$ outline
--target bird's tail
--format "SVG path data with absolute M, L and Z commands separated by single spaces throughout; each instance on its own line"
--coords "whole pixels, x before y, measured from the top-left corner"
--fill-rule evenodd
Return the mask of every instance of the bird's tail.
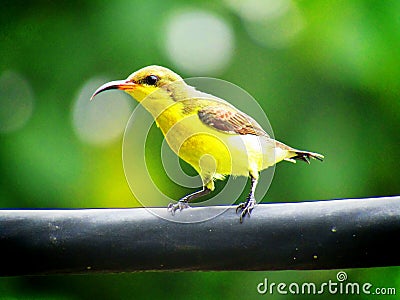
M 310 163 L 310 159 L 316 159 L 322 161 L 324 158 L 324 156 L 320 154 L 306 151 L 297 150 L 293 149 L 294 150 L 289 152 L 293 152 L 294 155 L 292 157 L 284 159 L 291 162 L 296 162 L 296 160 L 300 160 Z

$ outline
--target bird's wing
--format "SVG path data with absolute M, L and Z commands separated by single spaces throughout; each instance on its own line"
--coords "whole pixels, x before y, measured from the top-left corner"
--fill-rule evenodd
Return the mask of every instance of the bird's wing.
M 229 106 L 223 103 L 218 103 L 215 105 L 210 105 L 202 107 L 198 112 L 198 116 L 201 121 L 205 124 L 218 130 L 231 134 L 237 134 L 244 135 L 248 134 L 262 136 L 270 137 L 255 120 L 249 116 L 242 112 L 229 105 Z

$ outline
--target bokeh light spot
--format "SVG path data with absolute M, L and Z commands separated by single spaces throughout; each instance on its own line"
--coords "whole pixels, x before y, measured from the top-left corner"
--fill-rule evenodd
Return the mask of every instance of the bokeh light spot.
M 91 102 L 90 97 L 96 89 L 107 81 L 103 79 L 92 79 L 85 84 L 80 91 L 74 103 L 72 114 L 72 120 L 74 129 L 79 138 L 84 142 L 94 145 L 107 145 L 122 137 L 123 132 L 132 110 L 128 96 L 118 91 L 109 91 L 101 93 L 94 98 Z
M 226 5 L 242 19 L 243 24 L 249 35 L 254 41 L 268 48 L 284 48 L 293 44 L 297 39 L 305 26 L 305 21 L 300 11 L 294 2 L 290 0 L 251 0 L 249 1 L 225 0 Z
M 250 21 L 259 21 L 267 19 L 272 19 L 280 17 L 285 14 L 288 10 L 290 5 L 290 0 L 249 0 L 245 1 L 239 0 L 225 0 L 225 3 L 245 20 Z
M 0 77 L 0 132 L 5 133 L 10 133 L 22 128 L 28 121 L 31 117 L 34 105 L 34 99 L 33 92 L 30 85 L 26 79 L 16 72 L 12 71 L 5 71 Z
M 168 55 L 171 60 L 177 67 L 191 75 L 201 75 L 219 72 L 230 62 L 234 46 L 234 39 L 232 31 L 228 24 L 221 18 L 216 15 L 203 11 L 191 10 L 173 14 L 168 20 L 166 27 L 165 38 L 165 45 Z

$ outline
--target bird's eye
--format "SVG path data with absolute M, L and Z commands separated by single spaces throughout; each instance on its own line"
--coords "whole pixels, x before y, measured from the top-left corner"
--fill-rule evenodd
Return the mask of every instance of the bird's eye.
M 150 75 L 144 78 L 144 83 L 148 85 L 152 85 L 155 86 L 159 79 L 159 77 L 155 75 Z

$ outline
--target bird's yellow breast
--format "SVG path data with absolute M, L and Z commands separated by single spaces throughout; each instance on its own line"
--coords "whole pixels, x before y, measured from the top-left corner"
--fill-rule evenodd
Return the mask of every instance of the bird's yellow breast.
M 225 133 L 214 128 L 204 124 L 199 118 L 196 110 L 186 111 L 182 103 L 178 102 L 161 112 L 156 119 L 157 124 L 162 131 L 169 145 L 174 152 L 191 165 L 204 177 L 210 177 L 219 179 L 228 174 L 245 176 L 249 176 L 249 171 L 257 172 L 275 163 L 273 143 L 269 142 L 263 137 L 252 135 L 242 135 Z

